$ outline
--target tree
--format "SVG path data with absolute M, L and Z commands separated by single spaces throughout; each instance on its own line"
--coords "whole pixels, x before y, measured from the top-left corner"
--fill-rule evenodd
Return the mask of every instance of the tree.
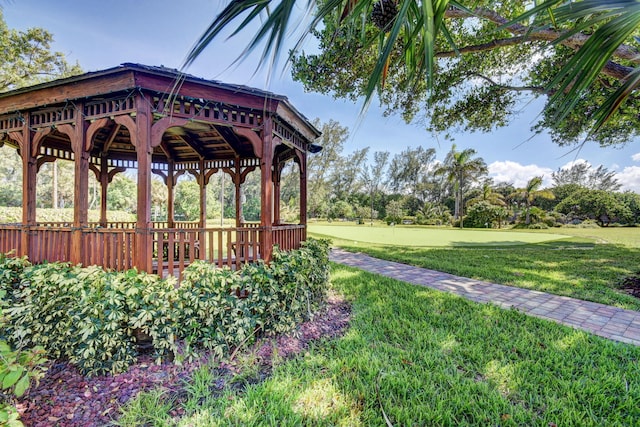
M 0 9 L 0 48 L 3 52 L 0 56 L 0 92 L 14 89 L 57 78 L 80 74 L 82 70 L 77 63 L 72 65 L 67 62 L 63 53 L 50 51 L 53 40 L 52 34 L 41 28 L 30 28 L 23 32 L 8 28 Z
M 473 204 L 469 207 L 466 219 L 467 226 L 477 228 L 492 228 L 496 223 L 499 228 L 501 226 L 502 222 L 507 215 L 507 211 L 504 207 L 495 205 L 485 200 L 481 200 Z
M 433 84 L 430 88 L 425 81 L 410 80 L 415 77 L 405 71 L 403 60 L 407 52 L 402 45 L 395 45 L 387 77 L 387 84 L 379 89 L 379 99 L 388 114 L 402 114 L 405 120 L 426 123 L 428 129 L 438 132 L 448 132 L 453 129 L 476 130 L 488 132 L 509 122 L 520 110 L 524 97 L 544 97 L 549 103 L 555 90 L 548 85 L 574 53 L 576 41 L 546 49 L 544 55 L 537 54 L 548 41 L 558 39 L 563 32 L 515 24 L 495 30 L 522 11 L 515 3 L 477 2 L 478 6 L 474 11 L 479 23 L 471 24 L 472 15 L 454 7 L 445 13 L 448 29 L 458 49 L 452 49 L 447 38 L 436 39 Z M 377 48 L 364 44 L 357 30 L 330 17 L 325 20 L 325 29 L 313 33 L 320 41 L 320 53 L 300 54 L 293 60 L 293 76 L 309 90 L 354 100 L 367 94 L 369 87 L 368 77 L 378 62 Z M 591 124 L 590 115 L 620 77 L 604 75 L 596 84 L 580 96 L 580 102 L 564 120 L 557 120 L 558 111 L 547 107 L 533 128 L 536 133 L 549 130 L 554 141 L 562 145 L 582 141 Z M 635 122 L 634 115 L 640 108 L 640 102 L 632 101 L 630 107 L 590 137 L 604 145 L 625 143 L 640 132 L 640 126 Z M 370 24 L 367 37 L 375 37 L 376 27 Z M 336 33 L 343 37 L 337 41 Z
M 370 196 L 370 217 L 372 223 L 374 219 L 374 200 L 385 174 L 386 167 L 389 156 L 389 152 L 385 151 L 376 151 L 374 154 L 374 160 L 372 165 L 365 164 L 362 173 L 362 179 Z
M 463 221 L 464 195 L 467 185 L 472 182 L 477 180 L 482 175 L 488 172 L 487 166 L 483 159 L 479 157 L 475 158 L 476 150 L 470 148 L 460 151 L 455 150 L 457 145 L 453 144 L 451 149 L 447 155 L 443 164 L 435 170 L 434 174 L 446 176 L 449 182 L 453 184 L 455 200 L 454 218 L 460 219 L 460 228 L 463 228 Z
M 480 194 L 477 196 L 468 200 L 466 205 L 469 207 L 480 202 L 486 202 L 492 205 L 497 206 L 507 206 L 504 200 L 504 196 L 500 193 L 493 190 L 491 179 L 488 179 L 483 182 L 482 187 L 480 190 Z
M 9 147 L 0 147 L 0 155 L 3 159 L 0 163 L 0 206 L 7 206 L 14 207 L 21 206 L 22 202 L 22 163 L 20 158 L 15 150 Z
M 517 189 L 512 196 L 523 201 L 525 205 L 526 215 L 525 224 L 530 225 L 530 210 L 536 198 L 547 199 L 552 199 L 556 196 L 549 190 L 545 189 L 541 189 L 542 183 L 542 176 L 536 176 L 527 182 L 526 186 L 523 188 Z
M 338 200 L 332 204 L 329 213 L 329 218 L 336 219 L 334 218 L 348 219 L 353 217 L 354 213 L 353 207 L 347 202 L 343 200 Z
M 640 195 L 636 193 L 630 191 L 626 191 L 622 193 L 615 193 L 614 195 L 618 201 L 628 209 L 629 216 L 624 219 L 626 223 L 631 224 L 636 224 L 640 223 Z
M 136 212 L 137 201 L 135 195 L 137 192 L 137 184 L 130 178 L 124 174 L 120 173 L 115 175 L 107 190 L 107 210 L 117 210 L 129 212 Z
M 369 149 L 369 147 L 357 150 L 345 157 L 341 157 L 333 166 L 330 179 L 332 192 L 338 200 L 346 200 L 354 194 L 362 190 L 364 184 L 361 178 L 361 171 L 366 161 Z
M 339 122 L 332 120 L 321 124 L 319 119 L 315 119 L 313 123 L 322 133 L 320 137 L 316 142 L 323 147 L 319 153 L 313 154 L 308 156 L 307 166 L 308 186 L 308 208 L 309 212 L 312 217 L 320 217 L 326 215 L 329 207 L 327 201 L 329 197 L 332 186 L 332 178 L 334 171 L 338 164 L 341 164 L 343 146 L 349 135 L 349 131 L 347 127 L 341 126 Z
M 572 184 L 591 189 L 596 189 L 610 191 L 618 191 L 622 184 L 618 182 L 615 171 L 610 171 L 601 164 L 595 171 L 590 164 L 586 162 L 578 162 L 567 168 L 560 168 L 556 171 L 552 173 L 552 177 L 555 187 Z
M 178 182 L 176 186 L 175 203 L 175 213 L 176 219 L 180 220 L 193 221 L 198 220 L 200 213 L 200 188 L 198 183 L 193 179 L 185 179 Z
M 419 146 L 415 148 L 408 147 L 400 153 L 394 156 L 390 164 L 389 171 L 389 178 L 388 183 L 391 191 L 416 197 L 423 202 L 425 201 L 424 192 L 429 188 L 430 184 L 429 180 L 430 172 L 433 168 L 436 153 L 435 149 L 431 148 L 426 149 Z
M 392 200 L 387 204 L 386 209 L 386 220 L 388 224 L 394 223 L 395 224 L 400 223 L 405 214 L 401 201 L 397 200 Z
M 603 190 L 592 190 L 584 188 L 573 193 L 556 206 L 556 211 L 566 214 L 571 214 L 582 219 L 592 219 L 597 221 L 600 226 L 607 226 L 613 221 L 631 217 L 632 215 L 629 208 L 619 201 L 614 194 Z
M 366 104 L 377 90 L 383 103 L 411 118 L 418 112 L 425 112 L 432 129 L 462 127 L 483 130 L 508 122 L 521 93 L 550 97 L 536 129 L 548 128 L 554 140 L 559 144 L 581 141 L 585 135 L 605 145 L 624 143 L 640 133 L 635 115 L 640 101 L 630 96 L 640 83 L 639 54 L 633 46 L 635 32 L 640 24 L 640 10 L 634 0 L 580 1 L 559 5 L 562 0 L 549 0 L 530 9 L 528 2 L 494 2 L 487 0 L 474 2 L 472 10 L 450 0 L 408 0 L 397 3 L 385 0 L 392 12 L 388 21 L 371 20 L 373 6 L 379 1 L 370 0 L 306 2 L 307 11 L 298 11 L 296 2 L 268 0 L 260 2 L 233 1 L 217 16 L 188 55 L 185 66 L 194 61 L 212 40 L 222 36 L 224 30 L 238 22 L 233 35 L 248 27 L 256 30 L 243 56 L 264 43 L 261 64 L 271 57 L 271 65 L 285 48 L 285 41 L 292 25 L 299 25 L 299 14 L 314 15 L 310 25 L 304 29 L 290 56 L 294 57 L 294 71 L 309 89 L 313 74 L 327 80 L 318 84 L 327 91 L 345 87 L 344 82 L 354 88 L 347 96 L 364 95 Z M 307 57 L 300 49 L 302 39 L 312 33 L 320 39 L 320 55 Z

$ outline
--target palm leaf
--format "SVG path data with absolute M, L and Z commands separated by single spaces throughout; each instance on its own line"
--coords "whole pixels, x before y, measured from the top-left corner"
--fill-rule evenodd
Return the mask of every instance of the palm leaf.
M 452 38 L 443 25 L 445 13 L 450 4 L 464 10 L 468 10 L 456 1 L 444 0 L 405 0 L 400 3 L 400 9 L 393 25 L 385 41 L 378 50 L 378 57 L 365 90 L 365 107 L 369 103 L 377 88 L 381 88 L 386 80 L 385 76 L 393 62 L 392 54 L 397 42 L 402 40 L 405 56 L 397 59 L 403 60 L 410 80 L 426 79 L 428 88 L 431 89 L 435 58 L 435 41 L 439 34 L 444 34 L 446 40 L 455 48 Z M 264 44 L 259 68 L 267 63 L 274 64 L 279 56 L 285 49 L 284 43 L 294 19 L 297 6 L 294 0 L 233 0 L 221 12 L 202 35 L 188 54 L 183 67 L 190 65 L 206 48 L 212 42 L 221 36 L 223 30 L 236 25 L 232 30 L 230 38 L 242 31 L 254 31 L 254 36 L 236 61 L 241 60 L 262 44 Z M 289 60 L 299 51 L 306 37 L 328 17 L 333 17 L 339 23 L 354 24 L 357 19 L 361 21 L 362 34 L 365 35 L 365 25 L 373 0 L 329 0 L 318 3 L 314 0 L 306 0 L 306 14 L 317 8 L 316 13 L 289 54 Z M 364 43 L 365 47 L 373 45 L 375 38 Z M 262 20 L 259 25 L 255 25 L 257 20 Z
M 504 28 L 515 23 L 538 16 L 545 11 L 552 14 L 554 26 L 571 24 L 570 28 L 552 43 L 559 44 L 578 33 L 587 30 L 595 30 L 592 35 L 549 83 L 546 88 L 554 94 L 549 101 L 548 107 L 556 111 L 556 120 L 564 120 L 580 101 L 582 95 L 595 81 L 599 76 L 601 71 L 613 55 L 617 48 L 631 38 L 640 26 L 640 2 L 633 0 L 586 0 L 564 4 L 554 9 L 563 0 L 546 0 L 499 28 Z M 624 101 L 640 84 L 638 77 L 639 72 L 637 68 L 627 78 L 616 91 L 603 102 L 593 115 L 594 124 L 591 132 L 596 132 L 619 108 Z

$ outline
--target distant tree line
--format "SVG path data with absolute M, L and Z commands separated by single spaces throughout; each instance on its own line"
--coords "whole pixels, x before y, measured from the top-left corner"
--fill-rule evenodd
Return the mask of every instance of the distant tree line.
M 459 149 L 454 144 L 442 162 L 436 159 L 436 149 L 421 146 L 408 148 L 393 156 L 387 151 L 370 152 L 369 148 L 358 149 L 350 153 L 344 153 L 344 145 L 349 137 L 349 129 L 332 120 L 322 124 L 316 119 L 315 124 L 323 133 L 318 143 L 323 147 L 322 152 L 308 156 L 308 213 L 310 218 L 357 221 L 361 223 L 380 220 L 396 224 L 407 223 L 469 227 L 498 228 L 510 224 L 522 227 L 540 228 L 591 220 L 604 227 L 612 223 L 633 224 L 640 222 L 640 196 L 632 192 L 622 192 L 615 173 L 602 166 L 593 167 L 585 162 L 552 172 L 553 186 L 542 188 L 543 176 L 533 176 L 524 187 L 518 188 L 510 183 L 495 183 L 488 175 L 487 165 L 473 148 Z M 71 207 L 73 200 L 73 164 L 67 160 L 44 164 L 38 175 L 37 206 L 41 208 Z M 0 150 L 3 160 L 0 164 L 0 206 L 21 206 L 21 162 L 15 150 L 5 147 Z M 218 172 L 207 185 L 207 218 L 235 218 L 235 191 L 229 176 Z M 108 188 L 107 209 L 136 213 L 136 184 L 134 175 L 123 173 L 116 176 Z M 199 216 L 199 188 L 194 178 L 187 174 L 180 179 L 175 190 L 175 217 L 179 220 L 197 220 Z M 295 222 L 299 219 L 299 174 L 297 165 L 289 161 L 282 174 L 281 214 L 284 221 Z M 242 186 L 243 220 L 256 222 L 260 217 L 260 173 L 253 171 Z M 160 221 L 167 219 L 167 189 L 158 177 L 152 180 L 152 219 Z M 100 206 L 100 191 L 98 182 L 90 174 L 89 205 L 94 209 Z
M 436 160 L 436 149 L 422 146 L 409 147 L 394 156 L 385 151 L 369 152 L 369 148 L 359 149 L 348 154 L 344 153 L 344 145 L 349 137 L 349 130 L 331 119 L 328 123 L 314 122 L 323 133 L 319 142 L 323 150 L 309 158 L 309 190 L 308 201 L 310 217 L 334 220 L 355 220 L 361 222 L 380 220 L 397 224 L 402 222 L 433 225 L 453 224 L 470 227 L 501 227 L 509 223 L 517 226 L 539 228 L 564 224 L 576 224 L 588 220 L 606 226 L 612 223 L 637 224 L 640 216 L 640 195 L 629 191 L 623 192 L 614 172 L 602 166 L 594 167 L 586 163 L 577 163 L 568 168 L 559 169 L 551 174 L 553 185 L 543 189 L 543 176 L 532 176 L 524 187 L 518 188 L 511 183 L 496 183 L 489 177 L 486 163 L 473 148 L 459 149 L 454 144 L 442 162 Z

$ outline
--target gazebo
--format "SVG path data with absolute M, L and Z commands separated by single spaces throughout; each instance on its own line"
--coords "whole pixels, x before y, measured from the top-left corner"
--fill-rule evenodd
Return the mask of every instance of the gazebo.
M 274 244 L 285 250 L 296 249 L 306 237 L 306 176 L 307 153 L 320 150 L 313 142 L 321 134 L 289 102 L 286 97 L 253 88 L 197 78 L 172 69 L 134 64 L 123 64 L 113 68 L 49 82 L 0 94 L 0 141 L 17 149 L 22 161 L 22 222 L 18 224 L 0 224 L 0 251 L 27 255 L 32 262 L 63 261 L 120 270 L 132 268 L 164 275 L 178 275 L 191 261 L 202 260 L 235 268 L 258 259 L 270 260 Z M 43 164 L 60 159 L 74 162 L 74 218 L 72 223 L 36 221 L 36 185 L 38 171 Z M 208 227 L 206 221 L 206 186 L 211 176 L 220 171 L 228 174 L 235 186 L 236 227 Z M 113 176 L 128 169 L 135 169 L 137 176 L 137 221 L 129 223 L 109 221 L 107 209 L 107 188 Z M 283 166 L 291 158 L 298 164 L 300 179 L 300 207 L 299 224 L 283 224 L 280 217 L 280 178 Z M 200 216 L 198 222 L 180 222 L 174 220 L 174 189 L 178 177 L 187 171 L 195 177 L 200 189 Z M 243 223 L 241 187 L 248 173 L 259 169 L 261 177 L 261 215 L 259 223 Z M 151 174 L 160 175 L 167 187 L 167 222 L 151 222 Z M 101 187 L 100 221 L 88 223 L 88 178 L 91 170 Z

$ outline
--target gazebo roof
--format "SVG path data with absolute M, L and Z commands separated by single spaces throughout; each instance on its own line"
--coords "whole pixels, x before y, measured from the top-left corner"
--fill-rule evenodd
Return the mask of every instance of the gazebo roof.
M 195 77 L 170 68 L 127 63 L 120 66 L 39 84 L 0 94 L 0 134 L 21 126 L 25 112 L 30 113 L 30 126 L 34 129 L 53 128 L 43 141 L 42 146 L 50 151 L 68 150 L 68 137 L 55 130 L 56 125 L 73 122 L 75 111 L 82 110 L 87 121 L 108 118 L 128 112 L 133 116 L 137 113 L 135 102 L 136 94 L 142 94 L 156 120 L 165 117 L 183 119 L 184 125 L 170 128 L 164 133 L 161 144 L 153 149 L 153 162 L 164 163 L 170 158 L 176 162 L 190 162 L 206 159 L 256 158 L 251 141 L 238 135 L 237 128 L 260 129 L 266 114 L 274 118 L 274 134 L 292 149 L 305 150 L 321 134 L 284 96 L 254 88 Z M 96 133 L 91 155 L 96 158 L 108 152 L 109 158 L 125 161 L 135 160 L 135 151 L 127 128 L 113 122 Z

